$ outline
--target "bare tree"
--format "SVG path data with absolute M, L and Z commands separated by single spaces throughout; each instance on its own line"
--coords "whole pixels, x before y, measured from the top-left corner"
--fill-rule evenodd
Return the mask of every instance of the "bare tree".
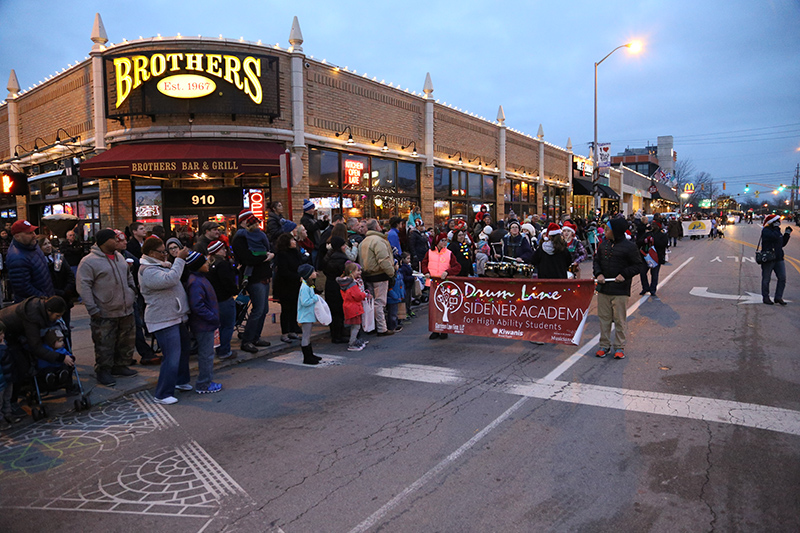
M 696 167 L 691 159 L 680 159 L 677 163 L 673 171 L 673 177 L 676 182 L 676 186 L 679 192 L 682 191 L 686 183 L 692 183 L 696 172 Z
M 688 202 L 698 206 L 700 200 L 707 199 L 712 199 L 718 196 L 720 188 L 718 184 L 715 183 L 711 175 L 705 171 L 701 171 L 694 176 L 693 182 L 695 186 L 695 191 L 689 198 Z

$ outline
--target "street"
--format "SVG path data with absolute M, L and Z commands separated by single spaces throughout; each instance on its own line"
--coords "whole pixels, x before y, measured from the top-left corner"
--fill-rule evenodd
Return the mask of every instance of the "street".
M 429 340 L 425 307 L 399 334 L 388 337 L 367 336 L 371 343 L 361 352 L 346 352 L 346 345 L 315 343 L 315 352 L 325 359 L 318 367 L 302 366 L 300 348 L 217 370 L 215 378 L 225 386 L 220 394 L 180 393 L 178 405 L 157 406 L 147 390 L 96 406 L 89 412 L 65 415 L 5 432 L 0 440 L 0 502 L 4 531 L 337 532 L 503 531 L 664 532 L 800 531 L 800 363 L 797 357 L 797 324 L 800 306 L 800 233 L 793 236 L 786 248 L 787 307 L 762 305 L 760 294 L 761 269 L 753 260 L 759 224 L 727 226 L 724 239 L 681 240 L 661 270 L 658 299 L 638 296 L 639 282 L 635 279 L 629 304 L 627 359 L 594 358 L 599 328 L 594 305 L 580 346 L 550 345 L 453 335 L 448 340 Z M 591 263 L 583 263 L 583 277 L 591 274 Z

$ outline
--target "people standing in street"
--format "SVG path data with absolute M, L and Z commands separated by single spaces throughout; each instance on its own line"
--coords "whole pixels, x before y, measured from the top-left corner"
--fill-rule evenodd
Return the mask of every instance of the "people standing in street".
M 345 264 L 349 261 L 346 251 L 349 243 L 341 236 L 333 235 L 329 243 L 330 248 L 324 259 L 319 262 L 323 265 L 322 270 L 326 277 L 325 286 L 325 299 L 330 309 L 332 320 L 330 326 L 331 343 L 348 343 L 345 333 L 345 317 L 343 309 L 343 302 L 339 285 L 336 279 L 343 275 Z
M 321 233 L 328 227 L 329 223 L 327 219 L 327 215 L 323 216 L 322 220 L 317 220 L 316 216 L 317 212 L 315 204 L 308 199 L 303 200 L 303 213 L 300 223 L 306 230 L 308 241 L 306 247 L 311 256 L 311 264 L 316 266 L 317 258 L 317 251 L 321 243 Z
M 12 241 L 9 248 L 5 263 L 14 300 L 17 303 L 31 296 L 46 297 L 55 295 L 55 290 L 53 286 L 46 257 L 37 244 L 35 231 L 39 228 L 26 220 L 18 220 L 11 227 Z
M 76 275 L 78 265 L 85 254 L 84 251 L 83 244 L 77 240 L 75 230 L 71 230 L 66 233 L 66 239 L 60 243 L 59 248 L 70 267 L 74 276 Z
M 779 214 L 766 215 L 761 235 L 762 252 L 774 252 L 774 260 L 768 261 L 761 264 L 762 273 L 761 288 L 763 303 L 769 305 L 776 303 L 783 306 L 788 305 L 782 298 L 786 283 L 786 277 L 785 258 L 783 249 L 789 241 L 792 230 L 788 225 L 785 231 L 782 235 L 780 229 L 781 220 Z M 770 299 L 770 282 L 773 271 L 777 279 L 774 301 Z
M 142 246 L 142 256 L 139 274 L 140 288 L 146 304 L 144 315 L 145 322 L 149 330 L 154 333 L 161 349 L 163 358 L 154 397 L 156 403 L 168 405 L 178 402 L 173 393 L 176 389 L 186 391 L 192 390 L 190 383 L 189 363 L 190 337 L 186 324 L 190 310 L 187 295 L 181 280 L 184 272 L 185 262 L 190 253 L 190 248 L 184 247 L 178 251 L 174 263 L 167 261 L 166 247 L 160 238 L 152 236 L 147 239 Z
M 275 255 L 274 262 L 275 276 L 273 292 L 273 298 L 279 302 L 281 307 L 280 317 L 281 333 L 281 342 L 290 343 L 298 338 L 297 331 L 300 327 L 297 322 L 297 304 L 301 283 L 301 277 L 299 273 L 299 268 L 304 262 L 299 250 L 297 241 L 291 232 L 280 234 L 275 246 Z
M 271 262 L 274 256 L 271 249 L 270 241 L 259 226 L 259 221 L 250 210 L 243 210 L 238 217 L 240 229 L 236 232 L 232 244 L 234 255 L 237 262 L 242 268 L 243 277 L 246 278 L 246 290 L 251 300 L 251 310 L 242 337 L 241 349 L 251 353 L 256 353 L 259 347 L 270 346 L 270 342 L 260 338 L 269 307 L 269 286 L 272 276 L 272 269 Z
M 419 265 L 430 249 L 430 244 L 428 235 L 425 231 L 423 219 L 416 219 L 414 227 L 410 229 L 408 236 L 412 267 L 415 269 L 419 269 Z
M 94 243 L 89 254 L 82 259 L 78 269 L 77 286 L 87 312 L 90 316 L 90 326 L 95 349 L 95 371 L 98 383 L 111 387 L 117 383 L 115 377 L 125 377 L 134 376 L 138 372 L 128 367 L 132 364 L 135 338 L 134 300 L 136 296 L 136 288 L 131 271 L 125 258 L 117 251 L 116 235 L 113 229 L 104 229 L 97 232 Z
M 395 274 L 392 248 L 386 235 L 381 232 L 381 227 L 377 219 L 368 219 L 367 224 L 367 234 L 359 247 L 359 262 L 363 268 L 362 276 L 364 280 L 367 291 L 373 295 L 375 306 L 375 319 L 377 335 L 382 336 L 393 335 L 394 331 L 388 329 L 386 320 L 385 311 L 389 286 L 389 281 Z
M 562 236 L 562 229 L 555 223 L 551 223 L 548 227 L 541 244 L 533 254 L 532 262 L 537 268 L 538 278 L 543 279 L 568 279 L 567 273 L 573 261 L 573 257 L 569 250 Z
M 575 278 L 580 278 L 580 265 L 586 258 L 587 254 L 586 249 L 582 242 L 577 236 L 578 229 L 576 225 L 570 221 L 566 221 L 563 225 L 562 230 L 562 236 L 568 250 L 572 258 L 572 262 L 569 269 L 573 274 Z
M 185 285 L 190 311 L 188 319 L 188 325 L 191 333 L 197 341 L 198 351 L 197 355 L 198 365 L 198 375 L 195 386 L 196 392 L 200 394 L 215 393 L 222 389 L 222 385 L 213 381 L 214 349 L 215 331 L 220 327 L 220 314 L 215 291 L 206 276 L 209 270 L 209 265 L 204 255 L 196 251 L 189 254 L 186 260 L 186 267 L 190 272 Z
M 663 231 L 660 223 L 655 220 L 646 226 L 646 231 L 641 242 L 640 251 L 643 257 L 648 253 L 651 246 L 655 248 L 658 264 L 654 267 L 649 267 L 644 259 L 640 278 L 642 289 L 639 295 L 643 295 L 649 292 L 652 298 L 657 299 L 658 297 L 656 293 L 659 279 L 660 266 L 666 262 L 666 252 L 669 242 L 669 237 Z M 651 279 L 648 282 L 648 273 Z
M 138 259 L 142 257 L 141 247 L 147 235 L 147 231 L 145 225 L 141 222 L 135 221 L 129 225 L 129 229 L 131 236 L 127 244 L 127 248 L 130 253 Z M 138 271 L 136 271 L 132 274 L 137 277 Z
M 450 276 L 454 276 L 460 273 L 460 265 L 453 254 L 447 247 L 447 237 L 445 233 L 440 233 L 435 237 L 434 248 L 430 250 L 421 263 L 421 272 L 426 275 L 426 286 L 431 287 L 431 278 L 437 278 L 444 281 Z M 431 332 L 429 339 L 448 339 L 448 334 L 446 333 Z
M 682 236 L 682 225 L 681 221 L 674 216 L 670 216 L 667 225 L 667 231 L 668 239 L 670 247 L 677 247 L 677 243 L 678 239 Z
M 297 311 L 296 320 L 302 329 L 301 350 L 303 354 L 303 364 L 310 365 L 317 365 L 322 359 L 314 355 L 311 340 L 312 325 L 316 322 L 315 309 L 315 305 L 319 297 L 314 290 L 314 280 L 317 274 L 313 267 L 309 264 L 302 264 L 298 269 L 298 273 L 302 280 L 296 304 Z
M 358 337 L 362 322 L 362 316 L 364 312 L 363 301 L 368 297 L 367 293 L 363 291 L 360 283 L 361 277 L 361 268 L 359 264 L 354 262 L 347 262 L 342 276 L 335 278 L 339 287 L 343 304 L 343 309 L 345 320 L 345 324 L 350 326 L 350 334 L 349 338 L 348 351 L 361 351 L 366 345 L 366 341 L 361 341 Z
M 397 216 L 392 216 L 388 223 L 390 228 L 387 234 L 387 238 L 392 248 L 393 255 L 395 259 L 399 258 L 402 252 L 402 248 L 400 240 L 400 234 L 398 229 L 402 222 L 401 218 Z
M 219 331 L 220 343 L 216 350 L 217 357 L 222 360 L 232 358 L 236 356 L 231 347 L 231 340 L 235 328 L 236 316 L 236 305 L 235 298 L 238 293 L 235 270 L 228 258 L 228 248 L 220 239 L 212 242 L 207 247 L 208 251 L 209 271 L 206 276 L 213 288 L 218 301 L 220 324 Z
M 601 328 L 599 349 L 596 353 L 596 357 L 605 357 L 611 350 L 610 330 L 612 322 L 615 326 L 614 359 L 623 359 L 626 341 L 627 307 L 632 278 L 640 273 L 642 266 L 640 254 L 635 244 L 624 237 L 629 224 L 622 218 L 612 218 L 608 223 L 604 239 L 599 245 L 593 261 L 593 274 L 597 282 L 597 311 Z

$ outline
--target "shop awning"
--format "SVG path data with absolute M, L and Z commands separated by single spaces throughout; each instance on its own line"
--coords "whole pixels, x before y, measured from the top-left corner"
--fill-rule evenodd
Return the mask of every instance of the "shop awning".
M 275 174 L 279 173 L 279 156 L 285 152 L 285 146 L 277 143 L 253 141 L 167 141 L 158 143 L 142 143 L 118 145 L 80 164 L 80 176 L 85 177 L 108 177 L 138 175 L 160 175 L 194 173 L 242 173 Z
M 602 197 L 615 200 L 619 200 L 620 198 L 619 194 L 614 191 L 613 189 L 606 185 L 598 184 L 598 186 L 602 194 Z
M 573 178 L 573 195 L 591 196 L 594 194 L 592 193 L 593 187 L 591 181 Z
M 651 197 L 654 199 L 661 199 L 667 202 L 678 204 L 679 203 L 677 193 L 665 184 L 657 182 L 654 183 L 657 189 L 657 193 L 651 193 Z

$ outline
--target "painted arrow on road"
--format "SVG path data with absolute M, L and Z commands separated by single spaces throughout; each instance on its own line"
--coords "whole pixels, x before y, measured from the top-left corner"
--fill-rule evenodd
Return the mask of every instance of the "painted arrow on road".
M 739 301 L 739 305 L 744 304 L 749 304 L 762 303 L 762 295 L 747 291 L 747 295 L 736 295 L 720 294 L 709 292 L 707 287 L 693 287 L 690 292 L 691 295 L 707 298 L 723 299 L 730 300 L 735 300 Z

